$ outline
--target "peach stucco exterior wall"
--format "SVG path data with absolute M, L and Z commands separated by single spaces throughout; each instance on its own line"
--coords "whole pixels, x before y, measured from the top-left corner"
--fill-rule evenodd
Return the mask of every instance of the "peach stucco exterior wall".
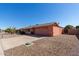
M 34 34 L 39 35 L 52 36 L 56 36 L 61 35 L 63 30 L 61 30 L 63 29 L 57 26 L 51 25 L 47 25 L 49 26 L 42 26 L 38 27 L 30 28 L 30 30 L 33 30 Z M 27 29 L 26 28 L 26 30 L 27 30 Z
M 45 27 L 41 27 L 35 28 L 35 34 L 42 35 L 50 36 L 51 34 L 51 30 L 50 26 L 43 26 Z
M 53 36 L 56 36 L 61 35 L 63 30 L 62 29 L 62 28 L 55 26 L 53 26 Z
M 62 33 L 62 28 L 61 28 L 57 26 L 50 25 L 50 26 L 41 27 L 35 28 L 35 34 L 41 35 L 54 36 L 61 35 Z

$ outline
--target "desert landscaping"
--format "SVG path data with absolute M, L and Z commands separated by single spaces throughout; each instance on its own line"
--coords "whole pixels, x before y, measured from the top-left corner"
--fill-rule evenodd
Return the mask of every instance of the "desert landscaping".
M 43 33 L 41 31 L 45 29 L 45 33 L 44 31 L 43 34 L 45 34 L 46 30 L 51 34 L 52 33 L 53 35 L 53 32 L 50 32 L 48 30 L 50 29 L 52 31 L 51 28 L 52 28 L 56 29 L 54 31 L 54 35 L 56 36 L 48 36 L 38 35 L 31 33 L 31 30 L 29 34 L 28 35 L 26 31 L 25 30 L 27 29 L 23 29 L 17 30 L 14 28 L 8 28 L 4 31 L 1 31 L 0 34 L 0 55 L 3 56 L 79 56 L 79 36 L 78 32 L 79 30 L 79 26 L 77 26 L 77 28 L 74 27 L 70 25 L 67 25 L 64 29 L 62 28 L 55 24 L 54 26 L 58 26 L 54 28 L 55 27 L 45 27 L 48 28 L 48 29 L 43 28 L 42 26 L 41 29 L 39 28 L 40 33 Z M 76 30 L 74 31 L 69 31 L 71 30 Z M 61 32 L 60 27 L 62 30 Z M 38 30 L 37 33 L 39 33 Z M 60 28 L 57 28 L 58 27 Z
M 0 17 L 1 15 L 0 20 L 0 56 L 79 56 L 79 4 L 71 3 L 67 4 L 69 3 L 24 3 L 20 2 L 22 3 L 1 3 L 0 6 Z
M 79 46 L 79 41 L 77 37 L 74 35 L 60 35 L 62 36 L 52 37 L 47 37 L 40 39 L 42 40 L 37 40 L 32 42 L 33 44 L 29 46 L 27 46 L 24 44 L 18 46 L 10 49 L 4 50 L 4 55 L 9 56 L 78 56 L 79 54 L 79 48 L 78 44 Z
M 53 37 L 41 36 L 28 35 L 24 35 L 10 34 L 3 34 L 3 38 L 0 39 L 0 55 L 11 56 L 79 56 L 79 45 L 78 47 L 79 43 L 79 36 L 77 35 L 78 36 L 74 35 L 68 35 L 64 34 L 57 36 Z

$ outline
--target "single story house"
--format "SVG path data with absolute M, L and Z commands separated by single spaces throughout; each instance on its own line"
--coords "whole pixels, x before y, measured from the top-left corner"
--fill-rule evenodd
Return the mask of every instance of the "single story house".
M 30 26 L 25 28 L 21 28 L 20 30 L 25 32 L 26 34 L 30 34 L 41 35 L 50 36 L 54 36 L 61 35 L 63 30 L 62 27 L 60 27 L 58 23 L 54 22 L 53 23 L 49 23 L 41 24 L 37 24 L 33 26 Z

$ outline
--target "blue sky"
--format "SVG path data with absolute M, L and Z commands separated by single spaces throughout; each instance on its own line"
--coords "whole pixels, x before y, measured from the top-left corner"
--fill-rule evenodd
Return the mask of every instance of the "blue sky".
M 30 25 L 39 24 L 53 22 L 59 22 L 60 24 L 60 26 L 64 26 L 68 24 L 69 24 L 74 26 L 79 25 L 79 4 L 55 4 L 53 3 L 49 4 L 51 3 L 47 4 L 37 4 L 39 3 L 36 4 L 32 3 L 34 4 L 30 3 L 27 3 L 23 4 L 25 3 L 20 4 L 22 3 L 16 4 L 9 3 L 11 4 L 6 3 L 8 4 L 0 4 L 0 28 L 4 29 L 8 27 L 14 27 L 19 28 L 26 27 Z

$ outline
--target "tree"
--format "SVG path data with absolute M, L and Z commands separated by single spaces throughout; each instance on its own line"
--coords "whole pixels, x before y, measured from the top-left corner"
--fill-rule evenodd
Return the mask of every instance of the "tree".
M 0 33 L 2 31 L 0 28 Z
M 66 25 L 64 29 L 64 32 L 67 33 L 68 33 L 68 29 L 72 29 L 74 27 L 71 25 Z
M 16 32 L 16 28 L 10 27 L 6 29 L 5 28 L 5 32 L 7 32 L 11 34 L 17 33 Z
M 79 29 L 79 25 L 75 27 L 77 28 L 75 29 Z

